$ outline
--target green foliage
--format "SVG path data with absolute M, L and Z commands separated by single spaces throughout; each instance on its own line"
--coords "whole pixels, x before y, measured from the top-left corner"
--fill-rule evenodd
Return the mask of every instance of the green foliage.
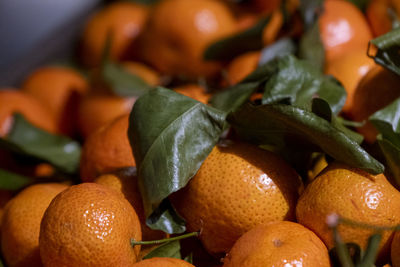
M 0 189 L 3 190 L 7 190 L 14 191 L 19 190 L 25 187 L 33 182 L 31 178 L 20 175 L 1 169 L 0 170 Z
M 72 174 L 77 172 L 79 167 L 81 148 L 79 143 L 67 137 L 51 134 L 30 124 L 21 114 L 14 114 L 13 126 L 11 130 L 5 138 L 0 138 L 0 147 L 18 154 L 32 158 L 40 162 L 47 162 L 51 164 L 61 171 Z

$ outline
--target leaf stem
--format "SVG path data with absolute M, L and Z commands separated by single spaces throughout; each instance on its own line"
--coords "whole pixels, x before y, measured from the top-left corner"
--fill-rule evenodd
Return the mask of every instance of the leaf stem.
M 132 248 L 133 247 L 137 245 L 151 245 L 164 243 L 168 242 L 173 241 L 184 239 L 195 236 L 197 236 L 201 233 L 199 232 L 191 232 L 193 233 L 189 233 L 182 235 L 170 238 L 160 239 L 161 240 L 143 241 L 137 241 L 132 238 L 131 241 Z

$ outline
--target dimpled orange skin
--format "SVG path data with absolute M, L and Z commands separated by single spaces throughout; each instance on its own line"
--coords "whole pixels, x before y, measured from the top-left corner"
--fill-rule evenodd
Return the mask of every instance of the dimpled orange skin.
M 391 259 L 393 267 L 400 267 L 400 234 L 398 231 L 394 236 L 391 247 Z
M 202 87 L 196 84 L 188 84 L 183 86 L 175 87 L 173 90 L 176 92 L 194 99 L 204 104 L 208 104 L 209 99 L 211 98 L 211 94 L 207 93 L 205 88 Z
M 141 223 L 142 235 L 142 240 L 156 240 L 160 239 L 165 238 L 165 234 L 163 232 L 150 229 L 146 224 L 146 219 L 144 211 L 143 204 L 141 196 L 138 185 L 138 179 L 136 173 L 136 169 L 131 167 L 122 169 L 109 174 L 104 174 L 96 178 L 94 182 L 108 187 L 123 195 L 129 202 L 135 210 L 138 216 Z
M 129 121 L 129 114 L 118 118 L 109 124 L 103 127 L 91 135 L 85 142 L 82 149 L 80 171 L 82 181 L 87 182 L 91 182 L 97 177 L 102 174 L 111 172 L 121 168 L 136 166 L 135 162 L 128 138 L 127 134 Z
M 390 0 L 371 0 L 368 5 L 366 9 L 366 16 L 369 23 L 374 36 L 375 37 L 382 35 L 388 32 L 392 29 L 392 22 L 389 15 L 388 10 L 390 8 L 391 2 Z
M 281 158 L 270 152 L 260 149 L 253 145 L 242 143 L 234 143 L 226 147 L 216 146 L 203 163 L 197 174 L 192 179 L 186 187 L 173 196 L 172 200 L 179 214 L 186 218 L 188 231 L 201 231 L 200 238 L 206 250 L 213 254 L 228 252 L 236 240 L 247 231 L 260 224 L 272 221 L 287 220 L 293 220 L 295 215 L 295 207 L 299 192 L 302 188 L 302 183 L 297 173 L 285 162 Z
M 368 46 L 368 42 L 373 38 L 368 24 L 364 16 L 358 8 L 347 0 L 328 0 L 324 2 L 324 10 L 319 19 L 320 36 L 325 49 L 325 57 L 326 61 L 330 61 L 344 53 L 360 49 L 366 51 Z
M 227 70 L 227 75 L 226 79 L 227 79 L 229 85 L 234 85 L 238 83 L 255 70 L 258 66 L 258 65 L 260 58 L 260 52 L 256 51 L 258 52 L 249 52 L 244 54 L 237 57 L 228 65 Z
M 196 78 L 200 76 L 211 76 L 216 74 L 220 70 L 221 64 L 214 62 L 207 62 L 203 60 L 203 54 L 207 46 L 213 42 L 234 33 L 236 29 L 236 22 L 230 10 L 225 6 L 223 2 L 212 0 L 195 0 L 191 1 L 183 0 L 171 0 L 167 1 L 161 1 L 154 9 L 146 29 L 143 34 L 139 39 L 139 48 L 138 55 L 146 62 L 165 74 L 186 76 L 188 78 Z M 179 13 L 179 20 L 175 17 Z
M 8 266 L 42 266 L 39 253 L 39 238 L 40 224 L 44 213 L 50 203 L 55 196 L 62 191 L 68 188 L 69 186 L 53 183 L 47 184 L 39 184 L 28 187 L 22 191 L 10 201 L 5 207 L 2 219 L 1 238 L 2 254 Z
M 152 258 L 141 261 L 134 264 L 134 267 L 193 267 L 195 266 L 185 261 L 180 259 L 155 257 L 156 258 Z
M 22 88 L 23 91 L 37 99 L 53 113 L 60 131 L 61 132 L 67 135 L 73 135 L 76 131 L 77 110 L 80 98 L 89 91 L 87 82 L 79 73 L 72 69 L 64 67 L 49 66 L 47 67 L 42 67 L 31 74 L 24 82 Z
M 325 69 L 325 73 L 333 76 L 341 82 L 347 92 L 347 96 L 345 104 L 343 107 L 342 112 L 347 113 L 351 108 L 354 104 L 354 94 L 357 86 L 361 79 L 372 69 L 375 64 L 373 60 L 367 56 L 366 51 L 362 50 L 357 50 L 347 53 L 343 54 L 343 56 L 339 58 L 336 58 L 329 62 L 326 62 Z
M 12 115 L 15 113 L 19 113 L 23 115 L 25 119 L 37 127 L 47 131 L 53 133 L 57 132 L 57 128 L 56 124 L 55 119 L 45 107 L 37 100 L 31 96 L 22 92 L 7 88 L 5 88 L 0 90 L 0 137 L 4 136 L 11 130 L 12 124 Z
M 71 187 L 60 194 L 53 200 L 44 214 L 40 229 L 39 245 L 43 266 L 132 266 L 136 261 L 140 250 L 140 246 L 131 247 L 131 238 L 137 241 L 141 240 L 140 222 L 134 210 L 127 200 L 120 194 L 104 186 L 93 183 L 83 183 Z
M 326 219 L 328 215 L 334 213 L 354 221 L 380 226 L 393 226 L 400 223 L 400 194 L 387 180 L 385 176 L 381 174 L 374 176 L 359 169 L 349 167 L 341 163 L 331 163 L 324 171 L 307 186 L 304 192 L 300 197 L 296 209 L 296 213 L 297 221 L 314 232 L 322 239 L 330 250 L 334 245 L 332 232 L 326 224 Z M 353 242 L 358 244 L 365 250 L 369 236 L 373 234 L 375 230 L 363 229 L 341 224 L 338 228 L 339 233 L 344 242 Z M 379 259 L 384 259 L 389 258 L 391 237 L 394 231 L 384 231 L 379 250 Z
M 107 6 L 96 13 L 90 18 L 85 28 L 82 39 L 82 49 L 81 53 L 83 62 L 89 67 L 93 67 L 99 65 L 104 48 L 108 33 L 112 33 L 112 43 L 110 51 L 110 59 L 114 60 L 118 60 L 125 56 L 135 40 L 142 30 L 147 20 L 149 10 L 146 6 L 126 1 L 118 1 Z
M 354 99 L 353 104 L 347 114 L 350 119 L 361 122 L 368 119 L 369 116 L 380 109 L 388 105 L 397 98 L 400 97 L 400 77 L 388 70 L 376 64 L 360 81 L 354 93 Z M 378 132 L 370 122 L 368 122 L 362 127 L 357 128 L 357 131 L 363 135 L 368 143 L 373 143 L 376 139 Z
M 311 231 L 300 224 L 286 221 L 260 225 L 247 232 L 238 239 L 231 250 L 223 260 L 224 264 L 223 267 L 248 267 L 271 266 L 316 266 L 325 267 L 330 266 L 330 261 L 327 248 L 323 242 Z

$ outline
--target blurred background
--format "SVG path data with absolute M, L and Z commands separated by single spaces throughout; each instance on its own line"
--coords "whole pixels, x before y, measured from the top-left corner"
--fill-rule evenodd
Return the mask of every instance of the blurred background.
M 74 51 L 74 47 L 83 23 L 96 7 L 100 4 L 101 0 L 56 0 L 0 0 L 0 35 L 2 38 L 0 41 L 0 84 L 3 86 L 17 86 L 19 80 L 37 66 L 44 63 L 52 61 L 64 61 L 68 59 Z

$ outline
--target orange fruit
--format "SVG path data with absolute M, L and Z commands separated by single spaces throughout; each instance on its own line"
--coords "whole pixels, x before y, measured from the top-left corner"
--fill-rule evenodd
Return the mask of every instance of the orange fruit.
M 391 259 L 393 267 L 400 267 L 400 232 L 397 232 L 394 236 L 391 247 Z
M 79 116 L 78 122 L 81 135 L 86 139 L 97 130 L 103 126 L 108 124 L 117 118 L 124 115 L 129 114 L 136 100 L 135 97 L 125 97 L 97 94 L 99 95 L 94 94 L 88 96 L 81 101 L 78 112 Z
M 353 97 L 354 101 L 347 114 L 350 119 L 361 122 L 362 121 L 367 120 L 370 115 L 388 105 L 397 98 L 400 97 L 400 91 L 398 87 L 400 83 L 400 77 L 388 70 L 376 64 L 360 81 L 354 93 Z M 377 135 L 377 131 L 371 123 L 368 122 L 362 127 L 356 129 L 363 135 L 368 143 L 373 143 L 375 140 Z
M 368 24 L 363 14 L 355 5 L 348 1 L 344 0 L 328 0 L 324 2 L 323 11 L 319 19 L 320 36 L 325 49 L 325 56 L 327 63 L 335 58 L 340 57 L 343 53 L 360 49 L 366 51 L 367 51 L 368 43 L 373 37 Z
M 124 61 L 126 62 L 122 62 L 123 67 L 129 72 L 140 77 L 141 78 L 150 85 L 155 86 L 159 84 L 160 84 L 160 79 L 159 75 L 156 71 L 142 63 L 131 61 Z
M 258 66 L 260 58 L 260 52 L 258 51 L 256 52 L 248 52 L 244 54 L 237 57 L 231 61 L 227 68 L 226 78 L 228 82 L 229 85 L 234 85 L 238 83 L 255 70 Z
M 388 0 L 371 0 L 368 4 L 366 11 L 366 16 L 369 23 L 374 36 L 375 37 L 382 35 L 388 32 L 392 29 L 392 20 L 388 11 L 391 6 L 392 1 Z
M 151 230 L 146 224 L 146 217 L 144 211 L 143 204 L 138 184 L 138 180 L 135 168 L 125 168 L 108 174 L 104 174 L 96 178 L 94 182 L 108 187 L 123 195 L 129 202 L 135 210 L 138 216 L 141 223 L 142 235 L 142 240 L 156 240 L 160 239 L 165 238 L 165 234 L 160 231 Z
M 0 137 L 5 136 L 11 130 L 12 124 L 12 117 L 14 113 L 21 113 L 25 118 L 28 121 L 37 127 L 52 133 L 55 133 L 57 130 L 55 119 L 43 105 L 37 100 L 31 96 L 22 92 L 10 89 L 0 89 Z
M 91 94 L 87 95 L 80 103 L 78 111 L 79 116 L 78 121 L 79 128 L 81 135 L 85 138 L 87 137 L 96 130 L 112 121 L 116 118 L 125 114 L 129 114 L 136 99 L 136 97 L 123 97 L 104 92 L 103 88 L 95 88 Z M 151 86 L 155 86 L 160 84 L 160 78 L 158 73 L 146 65 L 136 62 L 130 61 L 122 62 L 122 66 L 129 72 L 140 77 Z
M 195 266 L 183 260 L 174 258 L 169 258 L 165 257 L 165 258 L 158 257 L 154 257 L 154 258 L 147 259 L 136 263 L 135 262 L 134 267 L 192 267 Z
M 134 210 L 127 200 L 120 194 L 104 186 L 93 183 L 84 183 L 71 187 L 55 197 L 44 214 L 40 229 L 39 244 L 40 254 L 44 266 L 132 266 L 136 261 L 140 250 L 140 246 L 131 247 L 131 239 L 141 240 L 140 222 Z
M 198 172 L 191 180 L 185 188 L 177 192 L 171 199 L 179 214 L 186 218 L 188 231 L 201 231 L 200 238 L 206 250 L 213 254 L 228 252 L 236 240 L 243 234 L 257 225 L 271 221 L 286 220 L 293 220 L 295 215 L 295 207 L 299 192 L 302 188 L 302 184 L 297 173 L 284 161 L 275 154 L 246 143 L 234 143 L 225 147 L 216 146 L 203 163 Z
M 129 114 L 118 118 L 109 124 L 101 128 L 90 136 L 85 142 L 82 149 L 80 171 L 81 179 L 86 182 L 92 181 L 101 174 L 107 173 L 125 167 L 136 166 L 135 162 L 128 138 L 127 134 L 129 122 Z
M 4 258 L 8 266 L 42 266 L 39 251 L 39 238 L 40 224 L 45 211 L 54 197 L 59 193 L 69 187 L 62 184 L 51 183 L 47 184 L 40 184 L 29 186 L 9 201 L 4 210 L 1 229 L 1 245 Z
M 207 93 L 205 88 L 199 85 L 195 84 L 188 84 L 183 86 L 175 87 L 173 90 L 176 92 L 194 99 L 204 104 L 208 104 L 209 99 L 211 98 L 211 94 Z
M 298 223 L 283 221 L 269 224 L 265 224 L 257 226 L 244 234 L 237 240 L 231 250 L 224 259 L 224 267 L 236 267 L 281 266 L 319 266 L 323 267 L 330 266 L 330 261 L 327 248 L 321 240 L 311 231 Z
M 84 64 L 91 67 L 98 66 L 100 62 L 108 34 L 111 34 L 112 40 L 110 52 L 110 58 L 115 61 L 122 59 L 128 54 L 130 49 L 137 37 L 141 32 L 147 20 L 149 10 L 146 6 L 135 3 L 124 1 L 118 1 L 108 5 L 92 16 L 88 21 L 85 27 L 82 38 L 82 49 L 81 54 Z
M 345 89 L 347 93 L 347 98 L 344 106 L 342 110 L 345 114 L 349 111 L 354 104 L 355 100 L 354 95 L 356 88 L 359 82 L 368 72 L 375 64 L 373 60 L 367 56 L 366 51 L 362 50 L 356 50 L 343 54 L 341 57 L 333 59 L 332 61 L 326 62 L 325 69 L 325 73 L 333 76 L 341 82 Z
M 67 135 L 73 135 L 76 131 L 77 110 L 80 98 L 88 91 L 88 85 L 85 79 L 77 72 L 71 68 L 52 66 L 40 68 L 31 74 L 23 83 L 22 90 L 40 101 L 43 105 L 47 107 L 54 116 L 57 122 L 58 127 L 61 132 Z
M 327 216 L 334 213 L 357 222 L 365 223 L 378 226 L 393 226 L 400 223 L 400 193 L 389 183 L 384 175 L 380 174 L 375 176 L 356 168 L 352 168 L 342 163 L 331 163 L 324 171 L 307 186 L 304 192 L 300 197 L 296 209 L 296 214 L 298 222 L 315 232 L 322 239 L 329 249 L 334 248 L 333 233 L 326 224 Z M 344 242 L 353 242 L 358 244 L 365 250 L 369 236 L 373 234 L 375 230 L 359 228 L 341 223 L 338 227 L 338 231 L 341 237 Z M 379 258 L 384 259 L 389 253 L 391 238 L 393 231 L 385 231 L 383 233 L 379 251 Z
M 281 11 L 279 10 L 275 10 L 271 15 L 271 17 L 269 23 L 264 27 L 263 34 L 263 44 L 266 46 L 272 44 L 277 38 L 278 34 L 282 27 L 284 22 L 284 17 Z
M 171 0 L 167 1 L 162 1 L 155 6 L 146 29 L 143 33 L 139 40 L 139 49 L 138 53 L 141 58 L 160 71 L 165 74 L 186 76 L 188 78 L 196 78 L 200 76 L 211 76 L 217 73 L 221 68 L 220 64 L 213 62 L 205 62 L 203 59 L 203 54 L 207 46 L 217 40 L 235 32 L 236 28 L 236 22 L 231 12 L 222 2 L 213 0 L 195 0 L 191 1 L 183 0 Z M 179 13 L 179 20 L 175 17 Z

